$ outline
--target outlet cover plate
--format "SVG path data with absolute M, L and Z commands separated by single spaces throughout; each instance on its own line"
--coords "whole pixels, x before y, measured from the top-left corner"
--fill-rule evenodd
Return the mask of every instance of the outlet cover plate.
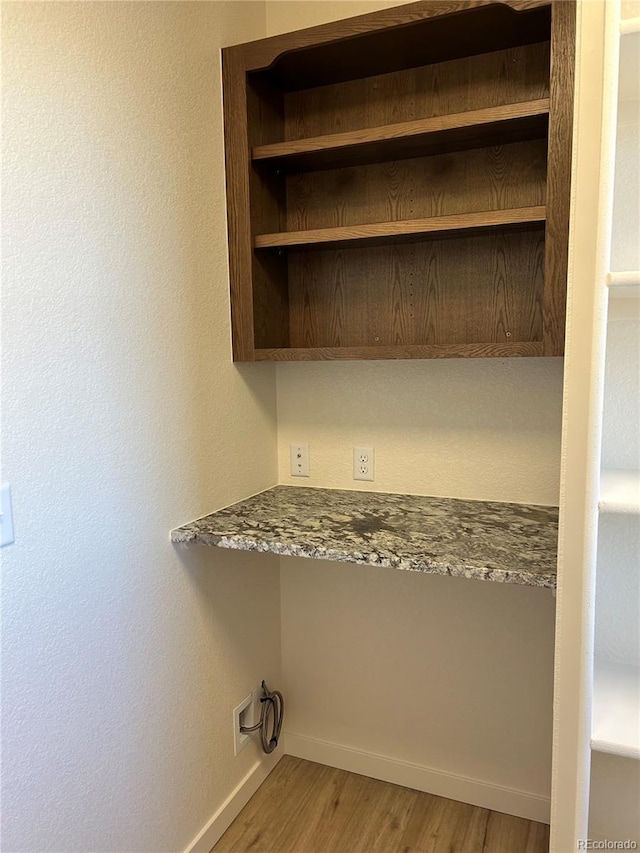
M 370 446 L 353 447 L 353 480 L 374 481 L 375 477 L 375 461 L 374 448 Z
M 309 477 L 309 444 L 290 444 L 290 470 L 291 476 L 302 477 Z
M 233 711 L 234 750 L 234 756 L 238 755 L 240 751 L 246 747 L 250 740 L 250 735 L 240 732 L 240 725 L 250 725 L 253 723 L 247 717 L 251 710 L 253 699 L 253 693 L 250 693 Z

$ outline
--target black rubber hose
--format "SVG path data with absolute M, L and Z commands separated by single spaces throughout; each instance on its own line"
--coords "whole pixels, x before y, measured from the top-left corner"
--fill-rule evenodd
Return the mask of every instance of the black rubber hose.
M 270 692 L 263 680 L 262 687 L 264 695 L 260 700 L 262 708 L 260 720 L 256 725 L 249 727 L 240 726 L 240 732 L 247 733 L 259 730 L 263 749 L 265 753 L 272 753 L 278 744 L 282 727 L 284 714 L 284 700 L 282 694 L 278 691 Z M 267 736 L 271 725 L 271 737 Z

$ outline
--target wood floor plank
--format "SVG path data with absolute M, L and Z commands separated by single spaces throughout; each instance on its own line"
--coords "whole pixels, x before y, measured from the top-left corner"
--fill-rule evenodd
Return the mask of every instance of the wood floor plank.
M 289 756 L 285 756 L 215 846 L 213 853 L 547 853 L 550 829 L 545 825 L 498 813 Z
M 496 812 L 490 812 L 484 847 L 482 853 L 512 853 L 516 851 L 523 853 L 537 853 L 542 850 L 547 850 L 549 841 L 548 827 L 543 824 L 536 823 L 520 818 Z
M 415 811 L 411 825 L 404 838 L 404 850 L 413 853 L 450 853 L 460 851 L 466 853 L 482 853 L 487 825 L 490 813 L 488 810 L 447 799 L 420 793 L 421 801 Z
M 416 801 L 417 792 L 366 777 L 348 773 L 349 777 L 342 793 L 348 807 L 343 811 L 347 819 L 330 825 L 321 826 L 318 837 L 323 843 L 321 849 L 337 853 L 343 853 L 347 850 L 357 853 L 385 853 L 390 850 L 400 849 L 403 835 Z M 367 816 L 375 815 L 375 819 L 366 819 Z
M 297 851 L 305 849 L 299 846 L 299 840 L 311 822 L 319 800 L 326 798 L 338 771 L 332 768 L 287 756 L 281 760 L 266 782 L 261 786 L 215 847 L 216 853 L 261 853 L 269 851 Z

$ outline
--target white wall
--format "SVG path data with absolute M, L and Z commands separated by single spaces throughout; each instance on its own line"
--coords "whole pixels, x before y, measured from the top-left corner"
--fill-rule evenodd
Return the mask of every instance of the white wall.
M 415 0 L 266 0 L 266 22 L 268 35 L 275 35 L 325 23 L 413 2 Z
M 620 49 L 619 95 L 617 122 L 616 157 L 614 196 L 612 252 L 612 270 L 632 270 L 640 268 L 640 242 L 638 238 L 640 227 L 640 170 L 638 166 L 638 152 L 640 146 L 640 44 L 640 32 L 623 36 Z
M 385 569 L 288 558 L 282 560 L 282 629 L 284 686 L 289 699 L 286 725 L 288 750 L 293 735 L 364 752 L 544 798 L 549 790 L 549 733 L 551 721 L 553 679 L 550 663 L 554 613 L 550 591 Z
M 640 799 L 640 774 L 637 760 L 601 753 L 594 753 L 592 759 L 591 789 L 590 794 L 589 835 L 592 839 L 612 841 L 635 841 L 636 845 L 640 845 L 640 817 L 638 813 L 638 803 Z
M 449 359 L 397 362 L 296 363 L 277 366 L 278 402 L 279 482 L 300 486 L 300 479 L 290 477 L 288 445 L 293 441 L 310 443 L 311 475 L 305 485 L 393 492 L 440 495 L 473 499 L 558 504 L 558 463 L 562 383 L 562 359 Z M 376 478 L 374 483 L 356 483 L 352 478 L 352 446 L 371 445 L 375 446 Z
M 276 482 L 274 373 L 267 365 L 235 367 L 231 365 L 218 46 L 264 35 L 263 3 L 6 3 L 3 28 L 5 168 L 3 476 L 13 487 L 16 542 L 2 552 L 3 614 L 3 849 L 10 851 L 176 851 L 184 848 L 253 765 L 259 753 L 251 747 L 233 759 L 230 711 L 263 676 L 279 683 L 279 594 L 277 558 L 193 548 L 179 553 L 169 543 L 170 528 Z
M 288 697 L 287 731 L 301 738 L 322 738 L 325 742 L 363 750 L 548 798 L 550 785 L 554 600 L 548 592 L 397 573 L 282 559 L 283 678 Z M 563 359 L 495 360 L 286 364 L 277 366 L 279 465 L 280 483 L 354 489 L 351 477 L 351 449 L 354 444 L 374 444 L 376 451 L 376 482 L 357 486 L 376 490 L 558 504 Z M 268 1 L 267 30 L 270 35 L 396 4 L 390 3 Z M 310 442 L 312 477 L 302 483 L 289 477 L 289 442 Z M 426 727 L 418 736 L 402 722 L 421 715 Z

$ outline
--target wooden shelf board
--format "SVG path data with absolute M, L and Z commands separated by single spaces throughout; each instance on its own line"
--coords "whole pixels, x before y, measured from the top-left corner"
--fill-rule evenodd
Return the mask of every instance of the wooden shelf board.
M 640 667 L 606 661 L 596 661 L 594 672 L 594 693 L 592 734 L 591 745 L 593 750 L 631 758 L 640 759 Z
M 546 217 L 545 205 L 525 208 L 494 210 L 426 218 L 307 230 L 283 232 L 259 235 L 254 238 L 254 248 L 316 247 L 381 242 L 385 243 L 395 239 L 414 239 L 435 233 L 439 236 L 476 233 L 493 228 L 520 228 L 543 227 Z
M 609 513 L 640 514 L 640 471 L 636 470 L 616 469 L 605 469 L 601 470 L 599 508 L 602 513 Z
M 382 160 L 391 160 L 457 150 L 545 137 L 548 130 L 549 98 L 529 101 L 351 131 L 258 146 L 252 149 L 252 160 L 257 163 L 268 162 L 290 171 L 365 164 Z
M 301 361 L 324 360 L 375 359 L 408 359 L 431 358 L 474 357 L 532 357 L 544 355 L 542 342 L 516 342 L 508 343 L 456 344 L 446 345 L 410 345 L 355 347 L 268 348 L 255 349 L 255 361 Z

